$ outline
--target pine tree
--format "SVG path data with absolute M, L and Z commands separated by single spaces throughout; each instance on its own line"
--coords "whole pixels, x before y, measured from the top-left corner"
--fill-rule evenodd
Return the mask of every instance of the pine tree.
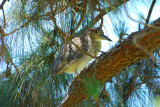
M 62 0 L 16 0 L 12 1 L 2 0 L 0 7 L 1 12 L 0 17 L 0 96 L 0 105 L 4 107 L 17 106 L 43 106 L 54 107 L 59 105 L 64 107 L 69 106 L 80 106 L 84 107 L 93 106 L 99 107 L 108 106 L 153 106 L 153 101 L 157 104 L 156 100 L 159 100 L 159 77 L 160 79 L 159 72 L 160 66 L 159 60 L 160 52 L 159 54 L 160 38 L 160 18 L 155 21 L 150 21 L 151 14 L 154 10 L 154 7 L 158 6 L 160 2 L 153 0 L 143 1 L 145 0 Z M 102 52 L 102 54 L 89 65 L 77 76 L 70 74 L 52 75 L 51 70 L 51 64 L 57 57 L 68 41 L 92 27 L 103 27 L 107 33 L 112 32 L 113 35 L 108 35 L 111 37 L 116 35 L 119 41 L 107 51 L 109 52 Z M 138 8 L 143 9 L 142 5 L 146 5 L 148 10 L 147 16 L 139 12 Z M 134 26 L 130 25 L 129 19 L 137 25 L 137 30 L 132 30 Z M 134 18 L 133 11 L 137 18 L 139 19 Z

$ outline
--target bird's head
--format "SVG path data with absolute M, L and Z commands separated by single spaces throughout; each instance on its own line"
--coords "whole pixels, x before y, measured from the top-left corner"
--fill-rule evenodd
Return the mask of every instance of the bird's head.
M 90 28 L 90 32 L 91 38 L 92 38 L 96 41 L 106 40 L 111 41 L 113 40 L 109 39 L 105 34 L 104 36 L 104 33 L 101 28 Z

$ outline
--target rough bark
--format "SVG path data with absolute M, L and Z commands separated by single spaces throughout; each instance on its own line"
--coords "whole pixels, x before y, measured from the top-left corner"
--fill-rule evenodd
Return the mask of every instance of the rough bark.
M 102 82 L 103 83 L 108 81 L 109 80 L 122 70 L 128 66 L 129 66 L 138 62 L 141 60 L 151 56 L 152 53 L 159 47 L 160 47 L 160 18 L 153 23 L 151 27 L 146 28 L 140 31 L 132 33 L 127 39 L 125 39 L 122 43 L 118 44 L 111 49 L 107 52 L 102 54 L 99 58 L 82 71 L 81 72 L 78 76 L 76 76 L 69 87 L 68 91 L 65 98 L 62 102 L 60 106 L 66 107 L 71 106 L 75 106 L 81 102 L 85 100 L 89 97 L 83 92 L 87 92 L 83 84 L 82 80 L 88 76 L 90 76 L 94 73 L 96 73 L 96 78 Z

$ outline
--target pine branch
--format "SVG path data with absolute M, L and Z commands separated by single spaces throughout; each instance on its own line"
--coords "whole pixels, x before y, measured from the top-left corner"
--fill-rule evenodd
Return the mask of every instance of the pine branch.
M 157 20 L 152 24 L 156 29 L 149 27 L 151 28 L 148 27 L 142 30 L 131 34 L 128 39 L 125 39 L 122 43 L 117 45 L 113 48 L 108 51 L 107 53 L 103 53 L 98 59 L 98 61 L 95 61 L 86 68 L 76 77 L 74 79 L 69 87 L 68 91 L 65 98 L 62 102 L 60 106 L 66 107 L 70 105 L 76 105 L 80 103 L 82 101 L 87 99 L 88 97 L 82 92 L 86 92 L 86 90 L 81 80 L 83 80 L 87 77 L 93 75 L 93 73 L 96 73 L 97 79 L 103 83 L 107 82 L 108 81 L 123 69 L 126 68 L 126 67 L 136 63 L 145 58 L 150 57 L 146 52 L 147 50 L 149 53 L 153 53 L 159 46 L 160 48 L 160 18 Z M 144 48 L 144 50 L 141 50 L 141 48 L 137 47 L 137 44 Z M 135 45 L 135 40 L 137 41 Z

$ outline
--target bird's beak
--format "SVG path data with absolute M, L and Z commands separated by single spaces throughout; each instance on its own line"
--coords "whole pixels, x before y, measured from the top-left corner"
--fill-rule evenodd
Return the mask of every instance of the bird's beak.
M 105 35 L 103 34 L 99 35 L 105 40 L 111 41 L 112 43 L 112 40 Z

